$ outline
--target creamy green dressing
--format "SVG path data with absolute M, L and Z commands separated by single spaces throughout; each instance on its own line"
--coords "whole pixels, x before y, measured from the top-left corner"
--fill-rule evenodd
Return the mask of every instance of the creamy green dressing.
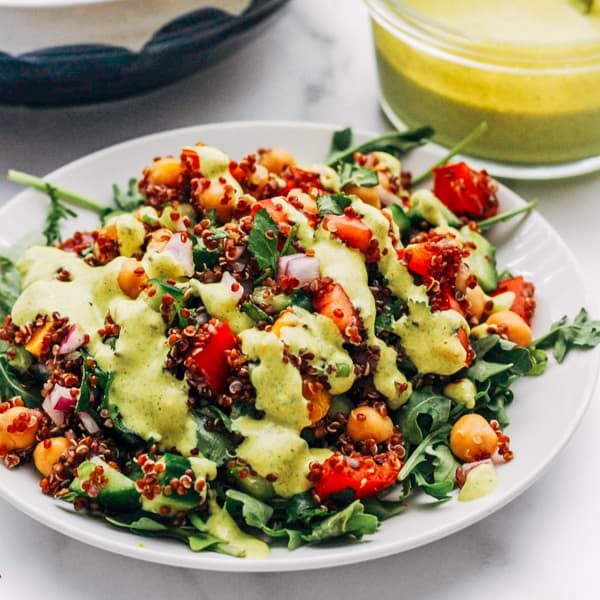
M 168 350 L 164 333 L 165 326 L 160 315 L 147 304 L 142 295 L 135 301 L 122 294 L 116 277 L 125 258 L 117 258 L 103 267 L 91 267 L 75 255 L 50 247 L 31 247 L 18 263 L 23 290 L 13 308 L 12 316 L 16 324 L 24 325 L 35 319 L 38 314 L 51 314 L 56 311 L 80 326 L 90 337 L 88 348 L 102 370 L 114 372 L 114 376 L 110 391 L 110 402 L 118 407 L 125 425 L 146 440 L 155 440 L 164 448 L 175 448 L 184 455 L 189 455 L 191 449 L 196 447 L 196 424 L 187 407 L 188 386 L 163 369 Z M 109 313 L 122 328 L 114 350 L 103 343 L 97 332 L 104 326 L 104 318 Z M 56 279 L 56 273 L 61 268 L 71 273 L 71 281 L 61 282 Z
M 497 488 L 498 484 L 498 477 L 495 469 L 492 464 L 481 464 L 468 473 L 465 483 L 459 492 L 458 497 L 460 501 L 469 501 L 474 500 L 489 494 Z
M 331 451 L 326 449 L 311 449 L 303 438 L 299 436 L 298 431 L 289 426 L 280 424 L 269 418 L 258 420 L 247 417 L 240 417 L 234 421 L 234 428 L 246 438 L 236 450 L 237 456 L 247 461 L 257 473 L 263 477 L 273 474 L 278 477 L 273 483 L 273 487 L 277 494 L 283 497 L 287 497 L 308 490 L 312 485 L 306 476 L 309 471 L 309 466 L 312 461 L 321 462 L 331 455 Z M 305 406 L 302 413 L 306 412 Z
M 225 509 L 220 507 L 215 499 L 209 499 L 209 507 L 211 515 L 206 523 L 208 532 L 226 543 L 228 553 L 237 556 L 242 556 L 249 559 L 258 559 L 267 558 L 270 554 L 269 546 L 264 542 L 255 537 L 244 532 L 239 528 L 234 520 Z
M 455 373 L 465 366 L 466 358 L 466 351 L 456 334 L 459 328 L 464 328 L 468 332 L 468 325 L 464 319 L 458 312 L 451 310 L 432 312 L 426 304 L 408 300 L 408 313 L 395 322 L 394 329 L 411 361 L 420 373 L 433 373 L 441 375 L 450 375 Z
M 200 297 L 206 309 L 211 316 L 220 320 L 228 322 L 231 329 L 234 333 L 238 334 L 254 326 L 254 321 L 246 314 L 241 311 L 238 304 L 238 298 L 231 289 L 231 283 L 228 283 L 227 279 L 222 279 L 220 282 L 207 284 L 202 283 L 195 279 L 189 280 L 189 287 L 196 295 Z

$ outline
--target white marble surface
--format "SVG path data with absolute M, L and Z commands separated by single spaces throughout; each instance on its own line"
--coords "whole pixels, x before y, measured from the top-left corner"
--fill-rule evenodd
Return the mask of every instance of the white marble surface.
M 597 598 L 598 543 L 600 534 L 597 430 L 600 422 L 600 393 L 596 395 L 580 429 L 549 472 L 519 499 L 487 519 L 451 537 L 413 551 L 361 565 L 307 573 L 231 575 L 164 568 L 116 556 L 79 543 L 46 529 L 0 500 L 0 598 L 87 600 L 150 598 L 236 598 L 254 600 L 269 598 L 358 598 L 362 597 L 434 599 L 529 598 Z M 295 0 L 274 25 L 247 49 L 219 65 L 192 78 L 151 94 L 112 104 L 57 110 L 0 109 L 0 172 L 11 166 L 42 174 L 89 151 L 142 134 L 185 125 L 237 119 L 286 119 L 334 122 L 378 130 L 386 125 L 376 105 L 376 81 L 366 12 L 359 0 Z M 520 184 L 516 188 L 527 197 L 540 197 L 540 208 L 580 258 L 593 289 L 600 297 L 599 238 L 597 224 L 600 220 L 600 174 L 562 183 Z M 0 202 L 8 199 L 17 188 L 0 181 Z

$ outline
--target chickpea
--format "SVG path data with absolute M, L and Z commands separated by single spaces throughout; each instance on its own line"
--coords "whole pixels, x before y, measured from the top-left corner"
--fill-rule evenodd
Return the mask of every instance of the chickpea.
M 374 439 L 376 443 L 380 443 L 389 439 L 394 434 L 394 426 L 392 421 L 387 414 L 382 414 L 377 410 L 370 406 L 362 406 L 352 410 L 348 417 L 346 431 L 353 441 L 364 441 L 370 439 Z
M 46 477 L 52 474 L 53 467 L 58 461 L 61 455 L 69 446 L 69 440 L 65 437 L 60 436 L 47 439 L 40 442 L 36 445 L 33 454 L 34 464 L 40 473 Z
M 23 406 L 14 406 L 0 413 L 0 456 L 15 450 L 21 450 L 27 448 L 33 444 L 35 440 L 35 436 L 39 426 L 39 417 L 36 412 Z
M 498 438 L 495 431 L 486 419 L 479 415 L 474 413 L 470 413 L 463 416 L 456 422 L 452 428 L 450 436 L 450 444 L 452 452 L 459 458 L 466 462 L 472 462 L 485 459 L 491 457 L 498 447 Z
M 291 167 L 295 165 L 296 161 L 293 155 L 287 150 L 280 148 L 275 148 L 266 150 L 259 153 L 259 162 L 270 171 L 280 176 L 288 165 Z
M 171 231 L 165 228 L 161 228 L 154 231 L 150 234 L 150 238 L 147 245 L 147 251 L 152 252 L 158 252 L 162 251 L 173 235 Z
M 177 187 L 179 181 L 179 177 L 182 171 L 182 167 L 179 159 L 172 156 L 158 159 L 144 171 L 149 182 L 156 185 L 164 185 L 170 187 Z
M 465 294 L 467 300 L 469 304 L 469 315 L 478 319 L 482 316 L 486 306 L 487 298 L 481 287 L 478 285 L 473 288 L 467 287 Z
M 486 321 L 487 325 L 494 326 L 501 328 L 501 333 L 505 333 L 508 339 L 519 346 L 526 347 L 530 345 L 532 341 L 532 333 L 531 329 L 520 315 L 510 310 L 495 312 Z
M 132 258 L 130 258 L 123 261 L 121 268 L 117 277 L 118 284 L 125 295 L 133 299 L 137 298 L 141 292 L 146 286 L 148 281 L 148 277 L 141 262 Z
M 344 192 L 347 194 L 353 194 L 357 196 L 364 202 L 368 204 L 377 208 L 381 208 L 381 204 L 379 194 L 377 191 L 376 187 L 364 187 L 353 185 L 346 185 L 344 188 Z
M 225 223 L 231 219 L 235 203 L 235 192 L 232 186 L 217 180 L 203 180 L 203 185 L 200 186 L 195 193 L 198 202 L 202 208 L 208 211 L 215 209 L 219 222 Z
M 307 405 L 309 418 L 312 424 L 314 424 L 321 420 L 328 412 L 331 405 L 331 394 L 326 390 L 322 384 L 314 380 L 309 379 L 302 382 L 302 392 L 304 397 L 307 401 Z

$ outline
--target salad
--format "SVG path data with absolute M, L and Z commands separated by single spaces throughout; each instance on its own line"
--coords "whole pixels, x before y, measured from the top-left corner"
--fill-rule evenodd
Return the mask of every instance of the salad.
M 380 522 L 403 511 L 407 497 L 419 490 L 436 501 L 469 501 L 494 491 L 501 465 L 513 459 L 505 407 L 513 400 L 512 383 L 520 377 L 542 375 L 550 347 L 559 363 L 572 348 L 591 348 L 600 342 L 600 322 L 589 320 L 584 308 L 570 324 L 565 318 L 535 341 L 531 331 L 536 305 L 534 284 L 521 275 L 497 269 L 494 247 L 484 234 L 497 223 L 528 213 L 533 204 L 502 214 L 494 180 L 449 156 L 426 172 L 414 177 L 402 169 L 401 156 L 432 136 L 430 127 L 403 133 L 393 132 L 354 146 L 350 128 L 335 132 L 326 162 L 302 166 L 286 149 L 262 149 L 235 162 L 218 149 L 201 143 L 183 148 L 180 155 L 154 159 L 124 191 L 114 185 L 114 206 L 108 208 L 30 175 L 11 171 L 9 178 L 49 194 L 44 244 L 29 246 L 15 262 L 0 256 L 0 455 L 9 469 L 32 462 L 40 475 L 40 491 L 94 517 L 141 535 L 171 537 L 187 543 L 192 551 L 214 551 L 247 558 L 265 558 L 271 545 L 301 546 L 343 536 L 358 538 L 375 532 Z M 72 205 L 99 213 L 99 227 L 61 238 L 61 224 L 74 215 Z

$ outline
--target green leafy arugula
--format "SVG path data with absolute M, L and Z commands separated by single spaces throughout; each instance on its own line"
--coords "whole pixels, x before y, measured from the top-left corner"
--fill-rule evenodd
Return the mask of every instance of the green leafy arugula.
M 410 443 L 414 445 L 420 444 L 428 432 L 438 429 L 442 425 L 447 423 L 450 415 L 451 402 L 449 398 L 434 393 L 431 388 L 422 388 L 413 391 L 409 400 L 399 411 L 398 419 L 404 438 Z
M 363 187 L 373 187 L 379 185 L 379 178 L 377 172 L 372 169 L 359 166 L 353 163 L 343 163 L 339 171 L 340 179 L 340 187 L 343 188 L 348 185 L 353 185 Z
M 5 351 L 0 353 L 0 401 L 5 400 L 14 396 L 20 396 L 28 408 L 36 408 L 41 406 L 42 400 L 40 392 L 25 385 L 19 379 L 18 372 L 12 366 Z
M 296 231 L 296 225 L 292 228 L 280 252 L 279 249 L 279 230 L 277 225 L 264 208 L 262 208 L 255 214 L 254 221 L 249 237 L 248 247 L 250 251 L 254 256 L 258 264 L 259 268 L 265 272 L 263 277 L 274 275 L 277 271 L 277 265 L 279 257 L 293 252 L 293 243 Z
M 393 325 L 396 320 L 400 318 L 406 304 L 400 299 L 394 299 L 394 300 L 384 305 L 382 309 L 376 317 L 375 322 L 375 330 L 377 337 L 384 333 L 393 333 Z
M 244 313 L 248 315 L 253 321 L 258 322 L 265 321 L 270 323 L 274 319 L 269 315 L 255 303 L 247 301 L 242 304 L 241 309 Z
M 334 132 L 329 153 L 326 159 L 326 165 L 335 166 L 339 163 L 352 160 L 353 155 L 357 152 L 366 153 L 376 151 L 386 152 L 398 157 L 423 144 L 434 135 L 434 130 L 429 125 L 412 130 L 403 132 L 394 131 L 383 134 L 360 144 L 352 146 L 353 133 L 351 128 L 347 128 Z
M 137 187 L 137 178 L 132 178 L 128 181 L 126 189 L 122 190 L 117 184 L 113 184 L 112 188 L 113 196 L 113 207 L 105 207 L 100 212 L 101 220 L 103 224 L 113 216 L 125 213 L 131 213 L 144 204 L 144 199 L 140 194 Z
M 570 325 L 567 316 L 562 317 L 560 320 L 552 325 L 548 333 L 534 341 L 533 346 L 538 349 L 552 348 L 554 356 L 558 363 L 562 363 L 569 351 L 575 348 L 593 348 L 600 343 L 600 320 L 590 320 L 586 309 L 582 308 Z
M 318 197 L 317 202 L 318 213 L 320 217 L 330 214 L 337 215 L 342 215 L 347 207 L 351 205 L 352 201 L 352 197 L 342 193 L 338 193 L 334 194 L 325 194 Z
M 47 245 L 52 245 L 61 241 L 61 236 L 60 227 L 63 220 L 77 216 L 73 210 L 61 203 L 54 187 L 50 184 L 46 183 L 46 192 L 50 200 L 43 233 L 45 237 Z

